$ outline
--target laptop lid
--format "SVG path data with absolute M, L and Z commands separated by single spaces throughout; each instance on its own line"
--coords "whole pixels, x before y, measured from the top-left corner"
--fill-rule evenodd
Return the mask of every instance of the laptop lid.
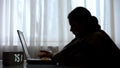
M 22 46 L 23 50 L 25 54 L 26 60 L 27 58 L 27 63 L 32 64 L 52 64 L 54 63 L 50 60 L 46 60 L 36 59 L 31 58 L 28 51 L 27 44 L 25 40 L 25 38 L 23 32 L 19 30 L 17 30 L 18 35 Z
M 23 32 L 19 30 L 17 30 L 18 35 L 22 46 L 23 50 L 25 54 L 26 59 L 27 58 L 31 58 L 28 51 L 27 45 Z

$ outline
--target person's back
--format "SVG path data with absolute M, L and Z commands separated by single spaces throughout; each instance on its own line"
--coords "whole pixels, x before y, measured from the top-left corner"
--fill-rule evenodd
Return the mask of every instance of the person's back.
M 88 59 L 89 57 L 88 62 L 90 62 L 86 64 L 89 66 L 94 66 L 99 68 L 100 67 L 115 67 L 115 66 L 119 67 L 116 65 L 120 64 L 117 62 L 120 62 L 120 57 L 119 59 L 120 55 L 120 51 L 118 47 L 117 46 L 107 34 L 102 30 L 95 32 L 89 36 L 85 39 L 86 41 L 84 46 L 86 46 L 85 49 L 87 46 L 86 45 L 90 46 L 89 47 L 89 49 L 87 49 L 87 50 L 89 54 L 90 52 L 91 56 L 88 54 Z

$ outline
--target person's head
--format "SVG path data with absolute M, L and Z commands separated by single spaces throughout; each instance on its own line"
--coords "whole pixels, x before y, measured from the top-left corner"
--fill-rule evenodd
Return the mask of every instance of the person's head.
M 98 21 L 96 17 L 91 15 L 91 14 L 86 8 L 82 7 L 78 7 L 76 8 L 72 11 L 70 12 L 68 16 L 69 22 L 70 26 L 71 24 L 71 29 L 70 30 L 74 33 L 76 37 L 81 36 L 83 36 L 89 33 L 94 32 L 100 30 L 100 25 L 99 27 Z

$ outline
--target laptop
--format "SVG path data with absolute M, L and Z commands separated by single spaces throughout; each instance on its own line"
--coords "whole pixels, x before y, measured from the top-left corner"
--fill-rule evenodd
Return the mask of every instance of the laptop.
M 27 44 L 24 36 L 23 32 L 19 30 L 17 30 L 17 31 L 19 38 L 20 41 L 23 49 L 24 55 L 25 53 L 26 62 L 29 64 L 53 64 L 52 60 L 43 60 L 35 58 L 32 58 L 29 53 L 28 50 Z

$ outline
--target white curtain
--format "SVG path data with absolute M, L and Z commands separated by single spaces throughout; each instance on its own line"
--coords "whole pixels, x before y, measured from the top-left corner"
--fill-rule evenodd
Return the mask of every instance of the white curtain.
M 41 49 L 55 49 L 59 51 L 60 50 L 75 37 L 73 35 L 69 30 L 70 30 L 70 25 L 69 27 L 67 16 L 69 12 L 73 9 L 78 6 L 83 6 L 89 9 L 91 13 L 99 19 L 99 24 L 101 25 L 102 29 L 106 31 L 115 42 L 119 48 L 120 46 L 120 42 L 119 29 L 120 29 L 119 25 L 120 19 L 119 21 L 120 16 L 120 12 L 119 14 L 120 9 L 119 7 L 120 1 L 118 0 L 0 0 L 0 42 L 0 58 L 1 56 L 3 51 L 20 51 L 22 50 L 20 42 L 17 34 L 17 30 L 19 30 L 23 31 L 30 52 L 33 57 L 35 57 L 37 52 Z M 54 47 L 56 48 L 51 48 L 51 46 Z

